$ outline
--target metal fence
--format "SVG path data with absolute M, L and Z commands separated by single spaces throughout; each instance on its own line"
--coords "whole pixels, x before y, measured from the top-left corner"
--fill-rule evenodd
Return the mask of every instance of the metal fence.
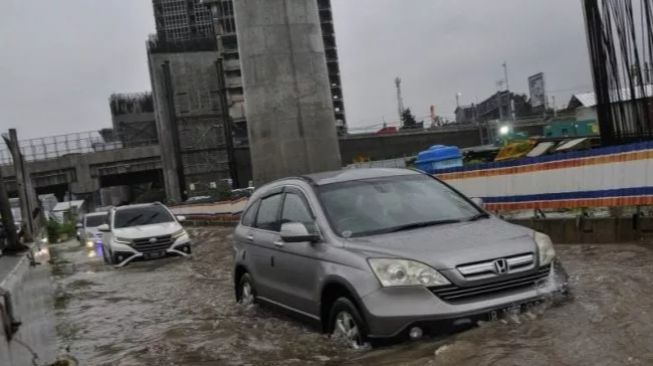
M 36 161 L 59 158 L 64 156 L 114 150 L 133 147 L 153 145 L 158 144 L 157 140 L 146 139 L 138 141 L 129 141 L 129 143 L 124 143 L 113 139 L 110 133 L 102 133 L 102 131 L 88 131 L 47 137 L 22 140 L 19 143 L 21 150 L 26 161 Z M 0 165 L 9 165 L 14 163 L 10 152 L 4 143 L 0 148 Z

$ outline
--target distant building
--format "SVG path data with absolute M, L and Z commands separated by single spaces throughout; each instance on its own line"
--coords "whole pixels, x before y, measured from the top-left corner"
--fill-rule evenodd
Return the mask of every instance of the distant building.
M 610 94 L 612 100 L 620 100 L 624 102 L 613 102 L 615 112 L 623 116 L 625 122 L 632 122 L 637 118 L 650 113 L 653 115 L 653 85 L 649 84 L 642 86 L 636 86 L 635 96 L 631 98 L 631 92 L 629 88 L 623 88 L 618 91 L 613 89 Z M 574 112 L 577 120 L 598 120 L 597 105 L 597 99 L 594 92 L 583 93 L 574 94 L 569 101 L 567 109 Z
M 212 40 L 214 36 L 212 15 L 209 9 L 198 0 L 153 0 L 153 6 L 156 30 L 158 36 L 161 41 L 168 42 L 178 42 L 204 38 Z
M 151 93 L 140 93 L 136 94 L 112 94 L 109 100 L 113 126 L 113 138 L 109 140 L 105 138 L 106 142 L 117 140 L 121 142 L 126 147 L 157 143 L 158 141 L 154 111 L 154 105 Z
M 526 96 L 506 91 L 500 91 L 478 104 L 458 107 L 455 111 L 456 119 L 456 123 L 480 123 L 495 120 L 509 120 L 513 118 L 512 113 L 516 119 L 523 117 L 532 115 L 532 108 Z M 511 108 L 511 103 L 515 106 Z

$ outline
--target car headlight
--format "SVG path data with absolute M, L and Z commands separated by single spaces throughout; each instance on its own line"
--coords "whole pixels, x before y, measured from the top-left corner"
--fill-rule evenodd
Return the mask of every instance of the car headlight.
M 114 237 L 113 240 L 113 242 L 117 244 L 130 245 L 132 244 L 132 242 L 131 240 L 118 237 Z
M 534 239 L 536 243 L 538 248 L 539 258 L 539 262 L 540 266 L 544 266 L 551 263 L 555 257 L 555 252 L 552 241 L 548 235 L 538 232 L 534 232 Z
M 373 271 L 381 283 L 383 287 L 404 286 L 423 286 L 427 287 L 449 285 L 450 283 L 444 276 L 434 269 L 424 264 L 418 262 L 407 260 L 379 258 L 369 259 L 369 263 Z
M 172 235 L 172 239 L 175 240 L 176 240 L 186 235 L 187 235 L 187 233 L 185 229 L 181 229 L 181 230 L 173 234 Z

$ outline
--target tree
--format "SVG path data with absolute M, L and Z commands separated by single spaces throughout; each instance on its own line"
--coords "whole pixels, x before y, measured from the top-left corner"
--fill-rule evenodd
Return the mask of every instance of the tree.
M 411 112 L 410 108 L 406 108 L 403 112 L 401 118 L 403 127 L 408 128 L 414 127 L 417 123 L 415 116 Z

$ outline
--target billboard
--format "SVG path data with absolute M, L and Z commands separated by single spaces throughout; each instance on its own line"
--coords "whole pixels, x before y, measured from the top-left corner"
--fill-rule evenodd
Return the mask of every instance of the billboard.
M 547 107 L 547 101 L 545 84 L 544 75 L 543 73 L 538 73 L 528 78 L 529 87 L 531 102 L 532 107 Z

